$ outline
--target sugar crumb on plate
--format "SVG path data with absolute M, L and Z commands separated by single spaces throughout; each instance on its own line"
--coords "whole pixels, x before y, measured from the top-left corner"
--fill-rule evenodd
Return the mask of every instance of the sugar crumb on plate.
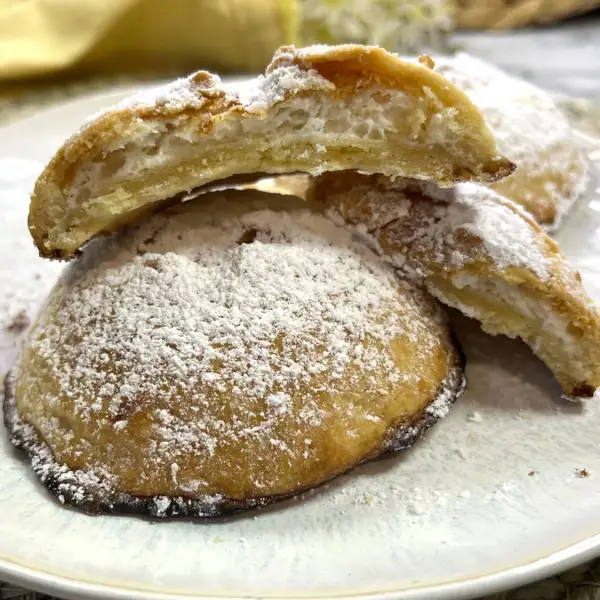
M 13 333 L 20 333 L 26 329 L 30 324 L 31 321 L 30 318 L 25 310 L 21 310 L 14 315 L 6 326 L 6 331 Z

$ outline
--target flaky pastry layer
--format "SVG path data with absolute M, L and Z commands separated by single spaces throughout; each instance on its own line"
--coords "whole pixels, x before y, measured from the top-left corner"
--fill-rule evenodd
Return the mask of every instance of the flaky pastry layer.
M 463 180 L 493 181 L 508 175 L 513 167 L 510 161 L 498 155 L 493 137 L 481 114 L 464 93 L 426 65 L 409 63 L 377 47 L 350 46 L 284 47 L 277 51 L 264 76 L 241 85 L 228 85 L 206 72 L 199 72 L 163 88 L 140 94 L 91 119 L 59 149 L 36 183 L 30 203 L 29 228 L 42 257 L 71 258 L 87 240 L 135 220 L 197 187 L 240 174 L 306 172 L 311 174 L 353 168 L 389 175 L 433 180 L 444 186 Z

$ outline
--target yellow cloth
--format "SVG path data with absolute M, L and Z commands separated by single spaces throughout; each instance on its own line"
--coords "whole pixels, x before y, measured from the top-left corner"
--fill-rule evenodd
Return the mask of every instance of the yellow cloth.
M 145 70 L 158 71 L 174 67 L 188 69 L 212 68 L 224 71 L 262 71 L 274 49 L 283 44 L 295 43 L 298 30 L 298 13 L 297 0 L 0 0 L 0 83 L 50 75 L 58 72 L 85 73 L 107 73 Z

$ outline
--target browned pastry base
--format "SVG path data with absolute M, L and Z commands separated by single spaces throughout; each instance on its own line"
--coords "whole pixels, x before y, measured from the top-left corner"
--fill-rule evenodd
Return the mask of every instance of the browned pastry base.
M 5 378 L 5 390 L 3 406 L 4 423 L 10 435 L 10 440 L 13 445 L 27 453 L 33 470 L 50 493 L 62 503 L 78 508 L 91 515 L 102 514 L 133 514 L 164 518 L 171 517 L 194 517 L 205 518 L 221 516 L 253 508 L 266 506 L 295 496 L 313 486 L 298 490 L 292 493 L 240 501 L 220 496 L 207 496 L 203 499 L 194 499 L 182 497 L 152 496 L 145 497 L 116 492 L 108 494 L 92 482 L 86 487 L 77 481 L 77 476 L 64 465 L 56 462 L 49 447 L 40 438 L 34 427 L 22 421 L 17 412 L 15 401 L 15 376 L 12 370 Z M 387 453 L 400 452 L 413 446 L 440 418 L 436 413 L 423 410 L 410 424 L 406 424 L 389 435 L 384 445 L 371 456 L 365 458 L 364 462 Z M 467 387 L 464 372 L 465 360 L 457 340 L 452 336 L 456 349 L 456 363 L 432 403 L 443 397 L 446 403 L 454 403 Z M 343 473 L 337 473 L 331 479 Z

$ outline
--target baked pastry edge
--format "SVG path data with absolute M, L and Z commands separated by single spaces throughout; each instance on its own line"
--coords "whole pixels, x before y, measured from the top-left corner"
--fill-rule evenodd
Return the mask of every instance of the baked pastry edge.
M 47 490 L 61 503 L 77 508 L 90 515 L 109 514 L 130 514 L 157 518 L 178 517 L 189 517 L 206 518 L 223 516 L 245 510 L 262 507 L 299 495 L 314 486 L 297 490 L 292 493 L 240 501 L 220 495 L 215 495 L 198 498 L 172 497 L 163 495 L 143 497 L 109 489 L 96 475 L 83 471 L 72 471 L 65 465 L 56 462 L 50 448 L 40 437 L 34 427 L 20 418 L 16 404 L 15 386 L 17 366 L 7 373 L 4 383 L 3 418 L 11 444 L 28 455 L 33 470 Z M 453 333 L 450 332 L 455 350 L 455 362 L 434 398 L 409 425 L 389 430 L 379 449 L 364 458 L 360 464 L 384 454 L 406 450 L 416 443 L 438 420 L 444 417 L 450 407 L 466 389 L 465 366 L 465 357 Z M 321 485 L 344 473 L 339 472 L 317 485 Z M 344 471 L 348 472 L 358 465 Z

